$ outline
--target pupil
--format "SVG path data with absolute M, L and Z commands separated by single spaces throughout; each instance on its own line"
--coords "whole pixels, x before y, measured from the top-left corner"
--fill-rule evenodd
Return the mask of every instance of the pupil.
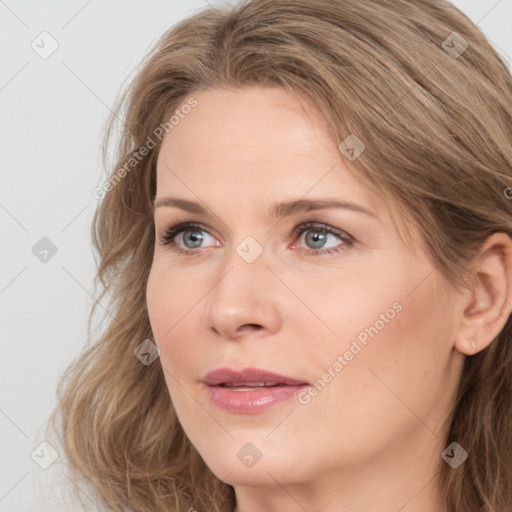
M 185 245 L 189 248 L 195 248 L 200 246 L 203 239 L 203 236 L 197 231 L 185 231 L 183 236 Z
M 321 248 L 325 243 L 327 234 L 322 232 L 314 231 L 309 231 L 306 235 L 306 243 L 312 248 Z

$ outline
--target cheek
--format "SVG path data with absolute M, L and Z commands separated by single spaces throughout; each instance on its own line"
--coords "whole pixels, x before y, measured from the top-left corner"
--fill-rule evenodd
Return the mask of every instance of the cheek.
M 146 291 L 146 300 L 149 318 L 155 340 L 158 346 L 159 341 L 166 329 L 168 329 L 173 325 L 169 323 L 172 321 L 167 312 L 173 312 L 172 295 L 167 290 L 166 283 L 159 277 L 158 273 L 153 267 L 149 275 Z
M 183 356 L 187 353 L 182 350 L 188 343 L 177 343 L 177 336 L 187 319 L 184 310 L 184 301 L 181 293 L 176 293 L 176 289 L 156 271 L 152 269 L 147 283 L 146 296 L 148 314 L 155 343 L 160 351 L 160 362 L 169 393 L 177 413 L 182 409 L 179 388 L 179 384 L 182 378 L 179 374 L 178 369 L 186 370 L 186 365 L 183 360 Z
M 321 360 L 324 366 L 329 361 L 320 359 L 326 355 L 332 359 L 350 349 L 353 341 L 358 341 L 362 348 L 369 345 L 372 340 L 386 337 L 385 333 L 390 331 L 390 325 L 398 320 L 403 313 L 402 300 L 404 285 L 390 276 L 399 273 L 388 266 L 384 270 L 376 265 L 368 265 L 363 268 L 347 270 L 340 269 L 327 275 L 317 275 L 306 280 L 297 278 L 293 284 L 294 293 L 303 301 L 292 301 L 294 311 L 289 310 L 294 320 L 301 328 L 296 330 L 302 342 L 300 346 L 311 352 L 312 360 Z
M 184 304 L 176 299 L 178 295 L 173 287 L 161 274 L 158 270 L 152 269 L 149 276 L 146 292 L 146 297 L 148 314 L 154 338 L 154 341 L 160 350 L 160 358 L 162 366 L 166 375 L 166 380 L 173 370 L 171 364 L 174 358 L 169 358 L 169 343 L 179 326 L 179 311 Z
M 197 361 L 197 356 L 201 351 L 201 345 L 198 341 L 202 338 L 199 331 L 201 323 L 198 317 L 201 311 L 201 301 L 207 290 L 200 289 L 197 281 L 189 279 L 184 280 L 177 276 L 156 267 L 150 271 L 146 292 L 146 298 L 149 318 L 155 342 L 160 350 L 161 365 L 166 373 L 166 379 L 171 375 L 179 379 L 181 374 L 186 374 L 191 362 Z M 168 382 L 171 389 L 174 384 L 173 378 Z M 194 285 L 190 285 L 191 281 Z
M 452 325 L 451 319 L 452 303 L 449 295 L 439 293 L 435 274 L 415 289 L 412 283 L 422 281 L 419 277 L 415 279 L 390 280 L 385 292 L 369 285 L 364 294 L 357 292 L 353 296 L 356 303 L 345 298 L 337 301 L 348 308 L 335 323 L 335 314 L 331 315 L 333 328 L 339 333 L 331 347 L 330 358 L 323 357 L 323 372 L 332 367 L 336 376 L 318 396 L 318 407 L 334 407 L 338 410 L 341 430 L 376 440 L 381 437 L 399 436 L 418 428 L 429 434 L 423 422 L 433 431 L 437 431 L 446 409 L 446 370 L 450 356 Z M 333 368 L 338 356 L 342 356 L 344 362 Z M 343 413 L 350 410 L 350 416 Z
M 174 273 L 167 271 L 158 264 L 153 266 L 149 275 L 146 291 L 146 299 L 149 316 L 154 335 L 162 341 L 170 336 L 200 300 L 204 293 L 199 287 L 200 280 L 184 279 Z

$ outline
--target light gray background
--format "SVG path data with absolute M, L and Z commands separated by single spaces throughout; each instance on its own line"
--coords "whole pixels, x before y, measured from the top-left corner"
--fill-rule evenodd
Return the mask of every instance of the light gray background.
M 92 194 L 93 189 L 105 181 L 99 160 L 102 128 L 119 91 L 143 56 L 165 29 L 206 5 L 206 0 L 160 0 L 151 2 L 82 0 L 45 2 L 0 0 L 0 44 L 1 60 L 0 87 L 0 159 L 1 163 L 0 224 L 2 245 L 0 275 L 0 343 L 0 512 L 60 511 L 56 504 L 62 498 L 53 479 L 62 479 L 62 468 L 56 463 L 43 471 L 30 456 L 41 441 L 46 420 L 55 404 L 57 382 L 67 364 L 81 351 L 85 342 L 87 315 L 94 299 L 90 296 L 95 264 L 91 246 L 90 229 L 93 213 L 98 203 Z M 455 4 L 478 25 L 509 64 L 512 53 L 512 0 L 456 0 Z M 43 237 L 48 237 L 59 251 L 44 264 L 33 254 L 32 247 Z M 46 30 L 58 44 L 57 50 L 45 60 L 31 48 L 32 41 L 41 51 L 50 49 L 50 40 L 39 35 Z M 210 0 L 211 5 L 221 5 L 220 1 Z

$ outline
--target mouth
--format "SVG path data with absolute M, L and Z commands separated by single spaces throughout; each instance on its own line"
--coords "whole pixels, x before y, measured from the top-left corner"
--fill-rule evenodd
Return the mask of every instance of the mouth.
M 246 414 L 260 412 L 272 406 L 290 399 L 297 395 L 303 388 L 310 385 L 307 381 L 289 377 L 265 370 L 254 368 L 248 368 L 238 371 L 228 368 L 220 368 L 207 374 L 202 381 L 206 386 L 211 401 L 217 406 L 229 412 Z
M 223 387 L 233 391 L 250 391 L 258 388 L 279 387 L 289 385 L 285 384 L 276 382 L 248 382 L 236 383 L 230 382 L 232 383 L 222 383 L 217 386 Z

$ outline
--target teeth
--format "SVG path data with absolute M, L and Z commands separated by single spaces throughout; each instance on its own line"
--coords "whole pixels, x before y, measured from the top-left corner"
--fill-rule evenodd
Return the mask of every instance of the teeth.
M 241 392 L 253 391 L 257 389 L 262 389 L 266 386 L 247 387 L 243 386 L 238 386 L 234 387 L 228 387 L 226 388 L 232 391 Z
M 224 386 L 230 388 L 234 389 L 245 388 L 266 387 L 274 386 L 277 384 L 270 382 L 266 382 L 260 381 L 262 382 L 251 382 L 237 383 L 236 385 L 232 383 L 225 383 Z
M 261 381 L 263 382 L 249 382 L 239 383 L 235 385 L 232 383 L 227 383 L 226 386 L 229 387 L 263 387 L 265 386 L 265 382 Z

